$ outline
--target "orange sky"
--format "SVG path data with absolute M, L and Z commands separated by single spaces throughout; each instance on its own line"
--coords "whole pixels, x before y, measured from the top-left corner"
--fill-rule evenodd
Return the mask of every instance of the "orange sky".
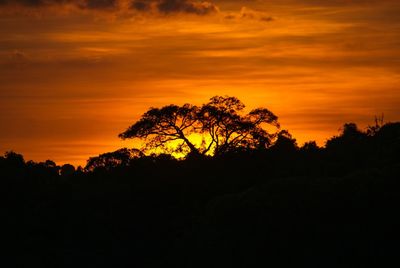
M 322 146 L 328 137 L 336 134 L 344 122 L 357 122 L 362 129 L 373 122 L 374 116 L 384 113 L 386 121 L 400 121 L 400 0 L 222 0 L 205 3 L 189 0 L 0 0 L 0 152 L 14 150 L 35 161 L 52 159 L 61 164 L 66 162 L 83 165 L 88 157 L 132 145 L 132 141 L 122 142 L 117 136 L 151 106 L 189 103 L 202 104 L 214 95 L 232 95 L 238 97 L 250 108 L 265 106 L 279 116 L 282 127 L 289 130 L 301 144 L 308 140 L 317 140 Z

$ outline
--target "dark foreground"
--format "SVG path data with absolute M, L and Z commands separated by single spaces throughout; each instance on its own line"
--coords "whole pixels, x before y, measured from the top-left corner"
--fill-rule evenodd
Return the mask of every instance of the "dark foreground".
M 289 137 L 268 150 L 234 153 L 218 158 L 177 161 L 165 156 L 137 158 L 123 165 L 94 167 L 91 171 L 64 172 L 59 176 L 59 169 L 52 162 L 42 163 L 24 162 L 20 156 L 12 154 L 0 158 L 2 208 L 2 244 L 6 247 L 1 252 L 3 267 L 244 267 L 398 267 L 399 239 L 397 234 L 400 224 L 398 217 L 400 200 L 400 125 L 391 125 L 370 137 L 348 133 L 334 139 L 323 149 L 308 145 L 299 149 Z

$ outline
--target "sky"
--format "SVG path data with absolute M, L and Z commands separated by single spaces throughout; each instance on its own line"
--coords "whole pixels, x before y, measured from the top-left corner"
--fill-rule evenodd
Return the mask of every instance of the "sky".
M 385 122 L 400 121 L 400 0 L 214 0 L 207 2 L 192 0 L 0 0 L 0 153 L 13 150 L 35 161 L 53 160 L 60 164 L 85 165 L 88 157 L 126 147 L 139 146 L 133 140 L 122 141 L 117 136 L 137 120 L 150 107 L 189 103 L 200 105 L 215 95 L 236 96 L 245 103 L 248 110 L 265 106 L 277 115 L 283 129 L 287 129 L 297 140 L 299 145 L 314 139 L 322 146 L 329 137 L 338 134 L 341 126 L 347 122 L 356 122 L 362 130 L 374 123 L 374 117 L 384 114 Z

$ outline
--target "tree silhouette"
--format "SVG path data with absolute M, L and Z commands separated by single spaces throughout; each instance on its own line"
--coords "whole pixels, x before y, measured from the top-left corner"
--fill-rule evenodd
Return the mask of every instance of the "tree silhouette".
M 268 124 L 278 127 L 277 117 L 272 112 L 265 108 L 260 108 L 252 110 L 249 114 L 243 116 L 240 114 L 246 106 L 240 100 L 234 97 L 226 97 L 216 96 L 210 99 L 210 102 L 204 105 L 199 112 L 198 118 L 202 126 L 202 133 L 207 133 L 212 140 L 205 149 L 206 152 L 214 147 L 214 154 L 219 155 L 242 148 L 250 149 L 261 148 L 268 146 L 273 136 L 266 131 L 261 125 Z
M 88 159 L 87 164 L 85 170 L 89 171 L 93 171 L 99 168 L 110 169 L 114 168 L 118 166 L 127 166 L 131 160 L 139 157 L 143 155 L 141 151 L 137 149 L 131 149 L 123 148 L 116 151 L 102 154 L 96 157 L 92 157 Z
M 205 155 L 209 153 L 216 155 L 221 155 L 242 148 L 251 149 L 264 148 L 270 145 L 273 136 L 265 129 L 265 125 L 271 125 L 279 129 L 278 118 L 272 112 L 265 108 L 260 108 L 252 110 L 249 114 L 241 115 L 245 106 L 237 97 L 221 96 L 215 96 L 207 103 L 199 107 L 189 104 L 184 104 L 183 106 L 171 105 L 165 106 L 161 108 L 150 108 L 141 118 L 141 119 L 131 126 L 124 132 L 118 136 L 123 139 L 132 138 L 137 138 L 146 140 L 145 149 L 162 149 L 166 151 L 171 150 L 171 142 L 179 142 L 172 150 L 175 152 L 186 152 L 192 155 Z M 196 134 L 201 136 L 202 140 L 200 145 L 195 144 L 191 135 Z
M 198 107 L 188 104 L 182 105 L 184 106 L 171 105 L 160 108 L 151 108 L 144 114 L 140 120 L 131 126 L 124 132 L 118 136 L 123 139 L 130 138 L 139 138 L 147 140 L 146 149 L 152 149 L 159 148 L 166 149 L 166 146 L 171 142 L 176 141 L 180 141 L 179 150 L 183 150 L 183 146 L 187 146 L 192 154 L 200 154 L 199 150 L 195 146 L 188 138 L 188 136 L 196 131 L 196 126 L 198 122 L 196 115 L 198 111 Z
M 298 149 L 297 142 L 287 130 L 282 130 L 277 134 L 277 138 L 275 144 L 271 147 L 271 151 L 272 150 L 283 153 L 284 154 L 290 154 L 297 151 Z
M 60 175 L 64 177 L 72 176 L 73 175 L 75 171 L 75 167 L 73 165 L 69 164 L 65 164 L 61 166 L 60 171 Z
M 24 157 L 20 154 L 16 153 L 12 151 L 9 151 L 5 153 L 4 158 L 8 163 L 9 166 L 20 167 L 24 165 L 25 163 Z
M 383 114 L 379 117 L 375 116 L 375 125 L 369 125 L 367 128 L 367 133 L 369 136 L 373 136 L 376 135 L 384 124 L 384 114 Z

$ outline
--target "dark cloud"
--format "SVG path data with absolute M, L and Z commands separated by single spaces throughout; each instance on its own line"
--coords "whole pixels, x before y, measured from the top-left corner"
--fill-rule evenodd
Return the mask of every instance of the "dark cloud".
M 118 0 L 0 0 L 0 5 L 17 5 L 27 7 L 39 7 L 56 5 L 67 4 L 71 4 L 83 9 L 108 9 L 117 7 L 118 3 Z
M 175 13 L 190 13 L 200 15 L 204 15 L 216 12 L 218 11 L 218 7 L 214 4 L 210 2 L 205 1 L 185 0 L 150 0 L 146 1 L 142 0 L 133 0 L 131 7 L 138 11 L 146 11 L 155 10 L 158 12 L 166 14 Z
M 130 0 L 130 9 L 140 12 L 157 12 L 165 14 L 178 13 L 187 13 L 200 15 L 204 15 L 216 12 L 218 11 L 218 7 L 211 2 L 198 0 Z M 106 10 L 119 8 L 119 3 L 123 0 L 0 0 L 0 5 L 16 5 L 30 8 L 66 4 L 74 5 L 79 8 L 84 9 Z
M 274 18 L 270 16 L 266 16 L 264 12 L 251 9 L 247 7 L 242 7 L 240 11 L 237 13 L 230 13 L 224 17 L 224 19 L 229 20 L 241 20 L 239 19 L 246 20 L 258 20 L 264 22 L 271 22 L 275 20 Z
M 89 9 L 109 9 L 116 8 L 118 5 L 118 1 L 116 0 L 85 0 L 84 3 L 81 7 Z
M 217 11 L 217 10 L 216 6 L 209 2 L 195 2 L 187 0 L 162 0 L 157 6 L 159 11 L 165 13 L 180 12 L 193 13 L 197 14 L 202 15 L 210 13 Z
M 43 0 L 17 0 L 13 1 L 7 1 L 9 2 L 14 3 L 15 3 L 28 6 L 40 6 L 45 4 L 45 1 Z M 4 2 L 8 2 L 5 0 Z
M 13 67 L 22 67 L 27 65 L 30 61 L 29 57 L 23 52 L 18 50 L 15 50 L 9 54 L 7 59 L 1 63 L 6 64 L 2 67 L 6 66 L 6 68 Z M 0 62 L 2 61 L 0 58 Z
M 231 14 L 227 15 L 223 18 L 230 20 L 236 19 L 236 16 Z
M 260 20 L 263 21 L 267 22 L 271 22 L 275 20 L 273 17 L 261 17 Z
M 131 8 L 135 10 L 143 12 L 146 11 L 150 11 L 151 9 L 151 3 L 149 1 L 141 0 L 134 0 L 131 4 Z
M 30 7 L 38 7 L 55 4 L 60 4 L 65 3 L 72 2 L 74 1 L 64 0 L 0 0 L 0 4 L 6 5 L 7 4 L 14 5 L 18 5 Z

